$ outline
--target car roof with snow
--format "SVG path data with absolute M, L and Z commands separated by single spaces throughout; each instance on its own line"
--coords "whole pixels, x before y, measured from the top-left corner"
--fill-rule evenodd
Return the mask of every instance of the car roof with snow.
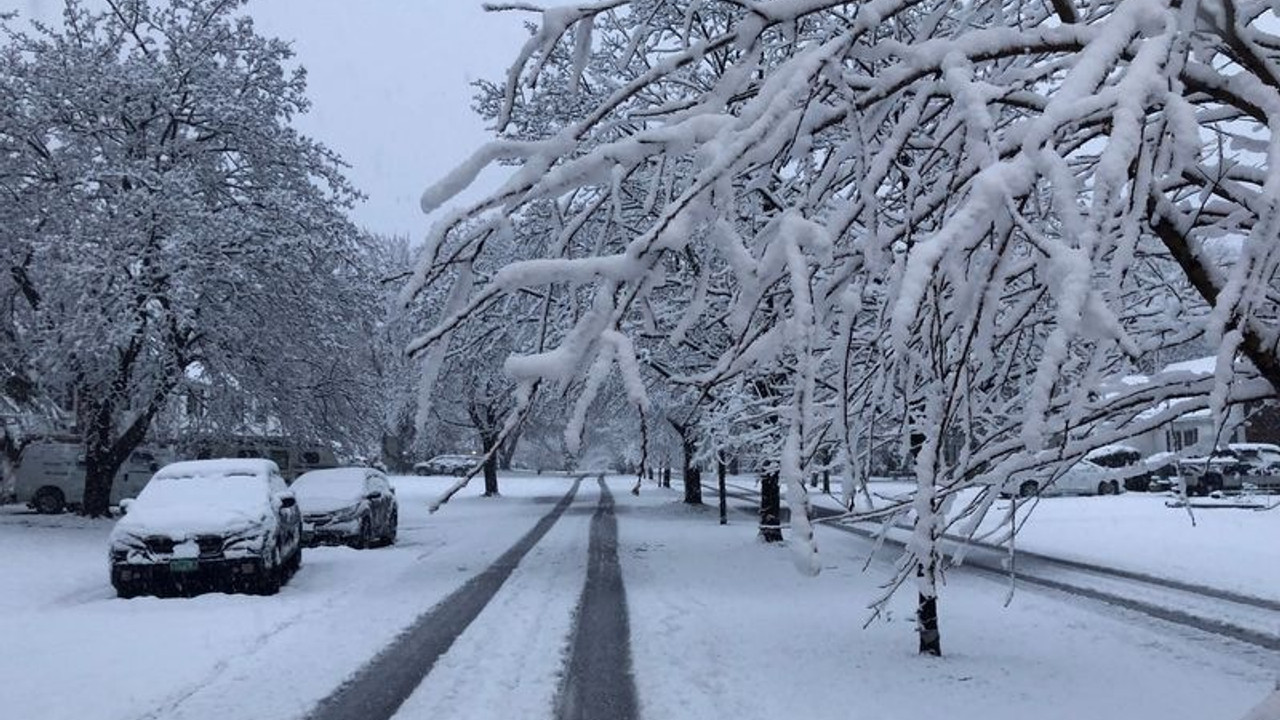
M 1231 443 L 1227 446 L 1232 450 L 1251 451 L 1260 451 L 1265 452 L 1280 453 L 1280 445 L 1265 443 Z
M 274 474 L 279 474 L 278 467 L 274 461 L 256 458 L 219 459 L 181 461 L 167 465 L 156 473 L 153 480 L 159 480 L 226 477 L 233 476 L 247 476 L 267 478 Z
M 352 488 L 363 488 L 368 476 L 384 474 L 375 468 L 352 466 L 314 470 L 304 473 L 295 480 L 292 487 L 295 493 L 301 496 L 311 493 L 319 493 L 325 490 Z
M 339 482 L 356 480 L 361 481 L 372 474 L 382 474 L 375 468 L 360 466 L 345 466 L 347 467 L 328 468 L 309 471 L 301 475 L 296 482 Z
M 215 532 L 249 526 L 260 521 L 269 504 L 272 491 L 272 474 L 279 474 L 274 462 L 261 459 L 219 459 L 172 463 L 158 471 L 129 507 L 125 516 L 118 521 L 112 533 L 156 533 L 176 536 L 193 532 Z

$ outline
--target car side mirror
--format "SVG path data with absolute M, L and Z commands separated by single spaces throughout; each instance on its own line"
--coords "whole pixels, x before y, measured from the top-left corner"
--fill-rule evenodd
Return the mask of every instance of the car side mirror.
M 296 506 L 296 497 L 290 492 L 279 493 L 278 497 L 281 508 L 290 508 Z
M 133 502 L 133 500 L 129 498 L 125 498 L 119 501 L 118 506 L 122 514 L 127 514 L 129 508 Z
M 378 500 L 381 496 L 381 492 L 374 491 L 366 494 L 364 499 L 371 500 Z

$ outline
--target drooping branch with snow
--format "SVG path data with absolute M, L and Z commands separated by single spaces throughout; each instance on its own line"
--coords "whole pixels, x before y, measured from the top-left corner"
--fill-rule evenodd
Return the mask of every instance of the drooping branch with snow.
M 503 83 L 484 87 L 479 101 L 499 137 L 423 194 L 424 211 L 439 208 L 494 162 L 513 165 L 508 181 L 484 199 L 446 212 L 429 234 L 407 298 L 448 277 L 456 263 L 488 260 L 496 269 L 412 344 L 423 354 L 501 298 L 530 292 L 544 298 L 544 344 L 508 358 L 505 369 L 518 381 L 567 385 L 582 377 L 588 394 L 611 372 L 619 373 L 638 408 L 655 386 L 681 388 L 697 400 L 707 437 L 723 437 L 726 423 L 760 434 L 773 453 L 759 462 L 786 480 L 804 567 L 815 568 L 803 477 L 823 458 L 838 458 L 850 488 L 862 481 L 871 448 L 893 441 L 915 459 L 914 536 L 892 588 L 914 578 L 922 599 L 935 599 L 942 563 L 937 540 L 948 530 L 974 531 L 1002 485 L 1024 473 L 1065 468 L 1091 450 L 1154 426 L 1162 414 L 1141 412 L 1177 400 L 1180 412 L 1273 396 L 1280 385 L 1280 250 L 1274 125 L 1280 105 L 1279 40 L 1260 29 L 1270 5 L 1219 0 L 1028 4 L 1017 2 L 621 0 L 548 9 Z M 1193 344 L 1228 346 L 1214 381 L 1160 376 L 1136 389 L 1117 383 L 1153 355 Z M 513 242 L 507 226 L 540 228 L 525 241 Z M 976 487 L 967 508 L 952 505 L 963 489 Z

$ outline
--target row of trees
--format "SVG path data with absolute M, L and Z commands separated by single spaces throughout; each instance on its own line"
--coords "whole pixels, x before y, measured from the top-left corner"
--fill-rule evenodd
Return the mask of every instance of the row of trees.
M 376 372 L 386 294 L 377 281 L 392 259 L 388 248 L 352 227 L 345 213 L 360 196 L 343 175 L 344 164 L 329 148 L 295 131 L 290 122 L 307 108 L 304 71 L 290 68 L 292 52 L 286 43 L 257 35 L 239 0 L 109 0 L 101 13 L 68 0 L 61 27 L 23 26 L 13 17 L 4 22 L 0 67 L 0 358 L 6 396 L 21 407 L 20 418 L 45 417 L 45 428 L 6 426 L 5 441 L 9 458 L 40 429 L 73 428 L 83 443 L 88 475 L 83 510 L 90 515 L 106 514 L 112 477 L 130 452 L 165 420 L 164 435 L 242 431 L 252 418 L 272 418 L 288 435 L 364 448 L 376 441 L 382 409 Z
M 484 199 L 447 211 L 429 235 L 401 301 L 438 297 L 410 351 L 427 359 L 428 393 L 446 357 L 501 354 L 513 392 L 500 437 L 545 397 L 567 409 L 566 443 L 572 450 L 594 406 L 623 397 L 643 450 L 662 422 L 676 429 L 693 462 L 749 453 L 785 483 L 799 566 L 818 571 L 803 477 L 826 466 L 843 475 L 852 516 L 911 519 L 916 531 L 883 598 L 910 582 L 918 592 L 920 651 L 941 653 L 936 602 L 945 564 L 938 545 L 944 531 L 971 533 L 993 508 L 994 488 L 1027 472 L 1058 472 L 1096 448 L 1148 430 L 1188 411 L 1272 398 L 1280 387 L 1280 176 L 1272 161 L 1280 154 L 1280 39 L 1263 30 L 1270 5 L 1242 0 L 1144 0 L 1124 3 L 909 0 L 762 2 L 719 0 L 606 0 L 545 10 L 503 83 L 482 85 L 478 105 L 499 136 L 422 196 L 425 211 L 442 207 L 490 163 L 514 166 L 507 183 Z M 872 458 L 887 442 L 913 458 L 917 488 L 911 501 L 879 507 L 852 503 Z M 1207 347 L 1219 354 L 1215 377 L 1157 375 L 1141 385 L 1121 381 L 1156 358 Z

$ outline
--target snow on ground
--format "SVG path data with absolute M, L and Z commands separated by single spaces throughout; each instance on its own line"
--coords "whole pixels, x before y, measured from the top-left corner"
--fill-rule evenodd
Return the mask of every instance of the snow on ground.
M 679 503 L 680 492 L 645 484 L 639 497 L 629 495 L 630 478 L 611 478 L 632 633 L 632 654 L 642 717 L 691 720 L 802 717 L 813 720 L 965 718 L 1238 719 L 1269 694 L 1280 671 L 1280 656 L 1099 604 L 1023 586 L 1006 609 L 1004 581 L 952 571 L 940 604 L 944 658 L 916 656 L 910 589 L 891 603 L 888 615 L 863 630 L 867 605 L 890 572 L 891 551 L 862 571 L 871 545 L 861 538 L 818 526 L 824 571 L 814 579 L 796 573 L 789 549 L 757 542 L 754 518 L 735 510 L 727 527 L 718 526 L 713 505 L 696 510 Z M 419 615 L 481 570 L 532 527 L 570 487 L 566 478 L 503 478 L 501 500 L 481 498 L 470 488 L 433 516 L 424 507 L 452 478 L 396 478 L 401 504 L 400 542 L 394 547 L 360 552 L 342 548 L 307 549 L 300 573 L 275 598 L 210 594 L 192 598 L 117 600 L 107 579 L 106 538 L 111 523 L 0 508 L 0 703 L 4 717 L 37 720 L 202 720 L 299 718 Z M 584 482 L 576 500 L 404 705 L 397 719 L 423 718 L 549 718 L 585 573 L 590 519 L 598 496 L 594 482 Z M 1042 502 L 1021 546 L 1150 571 L 1148 564 L 1204 582 L 1228 581 L 1258 595 L 1275 574 L 1275 513 L 1205 512 L 1191 529 L 1184 512 L 1163 508 L 1162 498 L 1135 494 L 1118 498 L 1057 498 Z
M 1033 503 L 1020 501 L 1019 516 L 1032 513 L 1015 540 L 1019 549 L 1225 589 L 1264 598 L 1280 600 L 1280 508 L 1264 511 L 1226 507 L 1193 509 L 1194 523 L 1186 508 L 1166 507 L 1169 497 L 1162 493 L 1127 492 L 1117 496 L 1087 497 L 1047 497 Z M 872 483 L 873 494 L 894 498 L 912 490 L 912 484 L 899 482 Z M 998 500 L 982 529 L 994 528 L 1009 506 L 1010 500 Z M 817 501 L 838 508 L 834 498 L 820 495 Z M 752 481 L 745 477 L 738 483 L 747 488 Z
M 759 543 L 752 517 L 734 510 L 726 527 L 718 526 L 713 509 L 690 509 L 676 502 L 678 492 L 646 486 L 640 498 L 618 494 L 620 544 L 633 636 L 633 655 L 643 717 L 705 719 L 839 718 L 916 719 L 945 717 L 993 720 L 1108 718 L 1168 720 L 1240 717 L 1270 692 L 1280 672 L 1279 656 L 1098 604 L 1022 587 L 1010 607 L 1002 607 L 1007 588 L 1002 581 L 955 572 L 949 576 L 940 604 L 944 658 L 924 658 L 915 654 L 914 597 L 909 587 L 891 603 L 888 617 L 861 629 L 869 614 L 865 607 L 889 575 L 892 551 L 863 571 L 870 545 L 865 540 L 819 526 L 817 537 L 825 569 L 814 579 L 796 573 L 789 549 Z
M 471 487 L 433 516 L 424 508 L 453 478 L 394 478 L 401 506 L 400 538 L 394 547 L 360 551 L 343 548 L 305 549 L 302 568 L 277 597 L 213 594 L 189 598 L 141 598 L 119 601 L 109 585 L 106 538 L 112 523 L 65 516 L 40 516 L 11 505 L 0 510 L 0 675 L 0 704 L 4 717 L 31 720 L 158 718 L 162 720 L 296 717 L 310 709 L 416 617 L 480 571 L 532 527 L 571 484 L 565 477 L 504 478 L 502 500 L 480 498 Z
M 533 549 L 471 626 L 436 664 L 431 673 L 399 710 L 395 720 L 417 720 L 421 718 L 528 719 L 552 717 L 563 665 L 568 653 L 574 614 L 586 577 L 587 546 L 591 519 L 600 494 L 595 482 L 583 481 L 571 507 Z

